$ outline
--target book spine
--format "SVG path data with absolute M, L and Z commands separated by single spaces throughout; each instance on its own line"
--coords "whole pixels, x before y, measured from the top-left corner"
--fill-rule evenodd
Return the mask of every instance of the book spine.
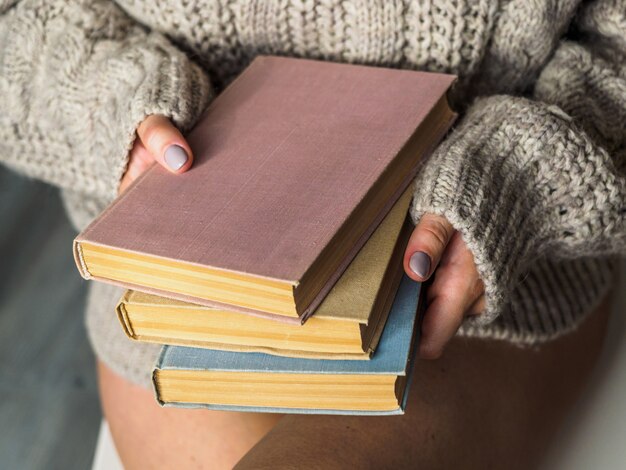
M 165 406 L 166 402 L 162 400 L 161 394 L 160 383 L 158 377 L 168 350 L 168 346 L 166 345 L 162 347 L 152 372 L 152 379 L 153 391 L 155 398 L 157 402 L 160 406 Z
M 375 319 L 378 323 L 376 328 L 372 329 L 373 332 L 369 338 L 363 338 L 364 343 L 367 347 L 368 354 L 374 354 L 381 337 L 396 295 L 404 275 L 404 271 L 402 261 L 406 247 L 412 231 L 413 225 L 409 215 L 407 215 L 404 222 L 393 253 L 384 275 L 386 277 L 392 277 L 391 287 L 385 296 L 377 299 L 376 304 L 383 305 L 378 310 L 385 313 Z
M 93 278 L 89 271 L 82 252 L 82 248 L 79 240 L 75 239 L 73 242 L 73 253 L 75 262 L 77 267 L 80 274 L 84 279 L 89 280 Z
M 118 303 L 116 307 L 116 312 L 121 325 L 125 333 L 129 338 L 135 340 L 139 340 L 132 326 L 132 323 L 126 306 L 127 300 L 127 292 L 122 297 Z
M 392 208 L 408 188 L 415 177 L 419 169 L 419 161 L 407 174 L 400 185 L 386 202 L 367 229 L 363 233 L 349 251 L 333 274 L 328 279 L 324 286 L 313 299 L 306 309 L 301 314 L 303 324 L 312 315 L 330 291 L 358 253 Z

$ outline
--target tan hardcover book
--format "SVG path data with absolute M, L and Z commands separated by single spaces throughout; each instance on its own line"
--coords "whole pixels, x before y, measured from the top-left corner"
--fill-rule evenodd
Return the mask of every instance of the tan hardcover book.
M 183 175 L 173 175 L 155 164 L 74 240 L 75 261 L 83 276 L 189 302 L 302 320 L 314 311 L 415 176 L 420 162 L 444 136 L 455 116 L 447 104 L 446 93 L 455 78 L 449 75 L 277 57 L 259 57 L 209 106 L 200 122 L 187 137 L 195 156 L 194 167 Z
M 285 356 L 324 359 L 368 359 L 377 346 L 402 274 L 402 257 L 412 225 L 406 218 L 412 193 L 408 189 L 386 217 L 315 312 L 304 325 L 295 325 L 238 313 L 218 308 L 197 305 L 130 290 L 124 294 L 117 307 L 118 316 L 127 335 L 136 340 L 166 344 L 245 352 L 262 352 Z

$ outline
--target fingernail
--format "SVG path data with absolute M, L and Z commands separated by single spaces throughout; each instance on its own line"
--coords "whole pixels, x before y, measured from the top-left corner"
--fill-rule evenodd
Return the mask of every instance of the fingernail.
M 430 258 L 426 253 L 422 252 L 415 252 L 411 257 L 409 261 L 409 266 L 412 271 L 417 275 L 422 278 L 426 278 L 430 270 Z
M 188 156 L 186 152 L 181 146 L 175 145 L 170 145 L 166 150 L 164 155 L 164 159 L 167 165 L 173 170 L 178 170 L 185 165 L 188 159 Z

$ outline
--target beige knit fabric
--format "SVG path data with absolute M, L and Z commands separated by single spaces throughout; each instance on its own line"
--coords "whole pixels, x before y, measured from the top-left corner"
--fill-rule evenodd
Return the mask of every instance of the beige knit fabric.
M 114 198 L 139 121 L 151 113 L 166 114 L 184 131 L 193 125 L 212 96 L 232 80 L 256 54 L 275 54 L 455 73 L 460 77 L 452 98 L 463 117 L 425 166 L 416 183 L 412 215 L 416 221 L 425 210 L 445 215 L 460 231 L 473 253 L 487 290 L 487 312 L 462 327 L 461 334 L 502 339 L 526 345 L 548 340 L 575 328 L 612 285 L 612 258 L 626 253 L 626 59 L 626 0 L 534 0 L 416 0 L 0 0 L 0 159 L 14 169 L 61 187 L 70 216 L 78 228 L 83 226 Z M 113 308 L 119 289 L 93 284 L 88 305 L 88 332 L 99 357 L 129 379 L 146 386 L 158 347 L 129 342 L 117 324 Z

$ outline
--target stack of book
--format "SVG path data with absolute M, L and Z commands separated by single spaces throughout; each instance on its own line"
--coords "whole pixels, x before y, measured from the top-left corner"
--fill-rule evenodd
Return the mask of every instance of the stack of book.
M 402 275 L 402 257 L 411 228 L 407 215 L 410 199 L 410 184 L 424 158 L 441 139 L 455 118 L 445 96 L 455 77 L 446 75 L 275 57 L 259 57 L 216 98 L 187 137 L 195 155 L 194 168 L 180 176 L 154 165 L 74 240 L 75 260 L 83 277 L 128 287 L 116 310 L 124 330 L 131 339 L 165 344 L 152 376 L 159 403 L 167 405 L 232 410 L 376 414 L 402 413 L 406 399 L 412 352 L 416 341 L 416 316 L 420 286 Z

